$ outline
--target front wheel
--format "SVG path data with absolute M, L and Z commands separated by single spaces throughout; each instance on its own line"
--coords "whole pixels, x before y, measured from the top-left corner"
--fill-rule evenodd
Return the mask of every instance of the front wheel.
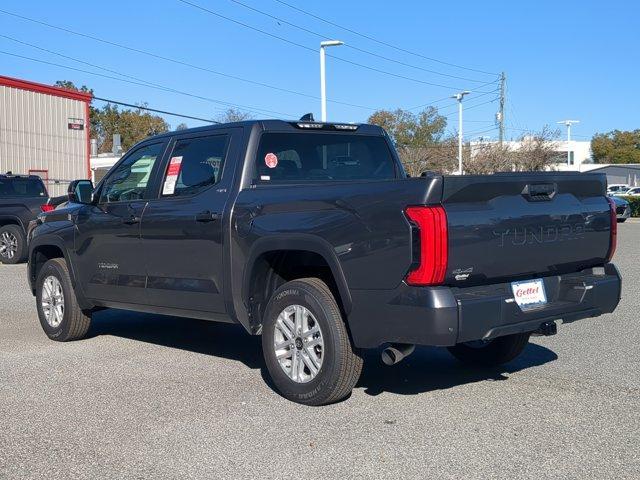
M 449 352 L 456 358 L 464 363 L 472 365 L 495 366 L 506 363 L 514 359 L 520 355 L 528 343 L 530 335 L 529 331 L 526 333 L 516 334 L 500 337 L 487 341 L 477 341 L 458 344 L 452 347 L 448 347 Z
M 274 292 L 266 308 L 262 331 L 262 341 L 263 353 L 267 369 L 278 391 L 287 399 L 307 405 L 323 405 L 338 401 L 348 396 L 358 380 L 362 369 L 362 359 L 353 349 L 339 308 L 330 290 L 325 283 L 314 277 L 287 282 Z
M 45 263 L 38 274 L 36 282 L 36 296 L 38 316 L 43 329 L 50 339 L 62 342 L 79 339 L 85 336 L 89 329 L 91 322 L 91 315 L 80 309 L 77 302 L 66 263 L 63 258 L 54 258 Z

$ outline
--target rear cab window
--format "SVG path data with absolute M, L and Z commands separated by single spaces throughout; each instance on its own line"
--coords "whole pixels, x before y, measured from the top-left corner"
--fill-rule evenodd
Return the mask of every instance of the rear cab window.
M 22 178 L 18 177 L 0 178 L 0 197 L 46 197 L 47 193 L 43 183 L 39 178 Z
M 169 160 L 163 181 L 162 192 L 162 197 L 193 195 L 213 185 L 217 184 L 220 180 L 229 138 L 227 133 L 200 137 L 177 139 Z
M 355 134 L 310 132 L 292 133 L 266 132 L 261 136 L 256 159 L 256 182 L 262 184 L 349 181 L 394 179 L 398 177 L 396 163 L 387 143 L 383 136 Z

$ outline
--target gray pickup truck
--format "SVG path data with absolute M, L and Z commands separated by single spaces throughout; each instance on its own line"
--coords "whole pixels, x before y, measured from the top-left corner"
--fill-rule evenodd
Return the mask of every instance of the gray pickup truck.
M 510 361 L 522 352 L 532 334 L 555 334 L 557 320 L 569 322 L 613 312 L 620 300 L 621 278 L 611 261 L 616 245 L 616 210 L 605 195 L 606 181 L 603 174 L 553 173 L 513 173 L 482 176 L 445 176 L 433 174 L 408 179 L 388 136 L 377 126 L 272 120 L 242 122 L 168 133 L 148 139 L 133 147 L 95 188 L 86 181 L 72 182 L 69 205 L 41 216 L 30 243 L 28 276 L 42 327 L 51 339 L 63 341 L 82 338 L 89 330 L 92 312 L 106 307 L 238 323 L 251 335 L 261 335 L 265 364 L 277 390 L 289 400 L 312 405 L 331 403 L 348 396 L 358 379 L 362 368 L 361 350 L 382 347 L 383 360 L 391 365 L 412 352 L 414 345 L 444 346 L 465 363 L 493 365 Z

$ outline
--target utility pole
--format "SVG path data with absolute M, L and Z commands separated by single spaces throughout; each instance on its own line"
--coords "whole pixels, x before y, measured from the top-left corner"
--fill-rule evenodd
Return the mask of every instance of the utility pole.
M 322 41 L 320 44 L 320 70 L 321 104 L 321 121 L 325 123 L 327 119 L 326 100 L 326 86 L 325 63 L 325 47 L 338 46 L 343 45 L 344 42 L 336 40 L 331 40 L 329 41 Z
M 571 126 L 574 124 L 580 123 L 579 120 L 565 120 L 557 122 L 557 124 L 564 124 L 567 128 L 567 166 L 571 166 Z
M 506 76 L 503 71 L 500 76 L 500 92 L 499 111 L 497 115 L 497 119 L 499 124 L 499 144 L 502 146 L 504 140 L 505 120 L 505 116 L 504 111 L 505 103 L 506 97 L 505 99 Z
M 458 174 L 461 175 L 463 174 L 462 147 L 463 141 L 463 123 L 462 116 L 463 112 L 462 103 L 463 97 L 471 92 L 468 91 L 464 91 L 453 95 L 451 98 L 458 100 L 458 162 L 459 166 L 458 170 Z

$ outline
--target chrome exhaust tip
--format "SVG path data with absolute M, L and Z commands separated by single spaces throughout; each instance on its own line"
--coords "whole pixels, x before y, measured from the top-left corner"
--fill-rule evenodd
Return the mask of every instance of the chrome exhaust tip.
M 392 344 L 384 349 L 381 354 L 381 358 L 384 364 L 390 366 L 398 363 L 415 351 L 415 345 L 411 344 Z

